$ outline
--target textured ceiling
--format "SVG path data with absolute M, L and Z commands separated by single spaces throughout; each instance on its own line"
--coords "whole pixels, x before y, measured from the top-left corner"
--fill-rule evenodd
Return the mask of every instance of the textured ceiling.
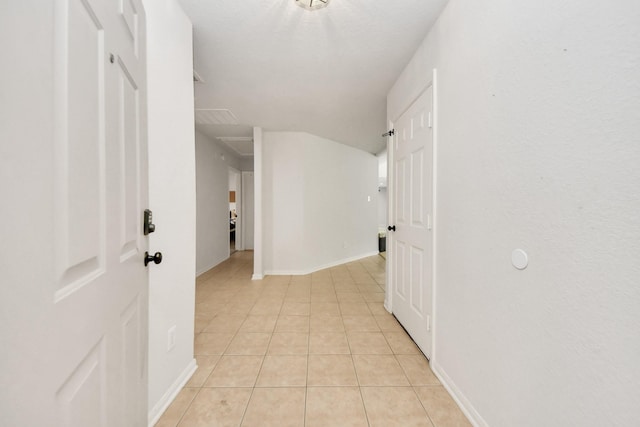
M 196 109 L 229 109 L 242 126 L 262 126 L 266 130 L 289 131 L 303 131 L 375 153 L 384 148 L 386 140 L 380 136 L 386 129 L 386 94 L 435 21 L 447 0 L 332 0 L 328 7 L 317 11 L 309 11 L 296 6 L 292 0 L 179 0 L 194 25 L 194 68 L 203 82 L 195 83 Z M 199 124 L 198 129 L 211 136 L 234 136 L 224 134 L 224 127 L 212 124 Z

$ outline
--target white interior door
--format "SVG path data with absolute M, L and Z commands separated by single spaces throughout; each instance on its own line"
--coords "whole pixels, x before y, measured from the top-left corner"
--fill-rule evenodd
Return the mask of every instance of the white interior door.
M 142 232 L 142 214 L 147 202 L 147 179 L 144 12 L 139 0 L 58 0 L 52 1 L 22 0 L 3 7 L 1 40 L 14 40 L 3 47 L 2 115 L 2 191 L 1 300 L 3 353 L 0 377 L 2 425 L 23 426 L 138 426 L 146 425 L 148 276 L 142 260 L 148 243 Z
M 397 228 L 391 234 L 391 250 L 392 274 L 391 281 L 393 313 L 427 357 L 431 356 L 432 336 L 430 324 L 432 305 L 433 238 L 432 233 L 433 203 L 433 172 L 432 87 L 429 87 L 395 123 L 395 133 L 392 140 L 393 182 L 392 223 Z

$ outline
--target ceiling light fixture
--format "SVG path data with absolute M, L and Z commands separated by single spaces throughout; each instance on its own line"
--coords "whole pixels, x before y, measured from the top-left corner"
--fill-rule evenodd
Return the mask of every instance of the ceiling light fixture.
M 308 10 L 315 10 L 323 8 L 327 6 L 330 0 L 294 0 L 297 5 Z

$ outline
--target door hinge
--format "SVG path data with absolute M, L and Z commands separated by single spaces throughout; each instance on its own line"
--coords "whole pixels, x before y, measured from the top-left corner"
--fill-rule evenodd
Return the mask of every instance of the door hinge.
M 383 134 L 382 133 L 382 137 L 394 136 L 393 135 L 395 134 L 395 129 L 392 129 L 387 132 Z

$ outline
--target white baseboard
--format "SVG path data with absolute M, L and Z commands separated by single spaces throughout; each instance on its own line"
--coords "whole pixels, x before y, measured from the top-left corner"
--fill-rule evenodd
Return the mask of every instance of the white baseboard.
M 487 423 L 481 416 L 471 403 L 446 373 L 439 365 L 435 359 L 430 364 L 431 367 L 436 376 L 458 405 L 464 414 L 469 420 L 474 427 L 490 427 Z
M 183 371 L 155 405 L 148 413 L 148 426 L 153 427 L 175 398 L 180 391 L 193 375 L 197 368 L 197 364 L 195 358 L 194 358 Z
M 206 266 L 201 268 L 196 271 L 196 277 L 197 277 L 208 271 L 223 262 L 230 258 L 229 257 L 225 257 L 225 258 L 219 260 L 215 260 L 211 263 Z
M 262 280 L 264 277 L 264 275 L 260 274 L 253 274 L 252 276 L 252 280 Z
M 386 297 L 383 305 L 387 312 L 392 313 L 393 313 L 392 310 L 391 304 L 390 304 L 388 299 Z
M 303 270 L 273 270 L 265 271 L 265 275 L 307 275 L 315 272 L 321 270 L 333 267 L 358 260 L 376 255 L 380 252 L 374 251 L 376 252 L 372 252 L 351 257 L 339 260 L 333 262 Z

